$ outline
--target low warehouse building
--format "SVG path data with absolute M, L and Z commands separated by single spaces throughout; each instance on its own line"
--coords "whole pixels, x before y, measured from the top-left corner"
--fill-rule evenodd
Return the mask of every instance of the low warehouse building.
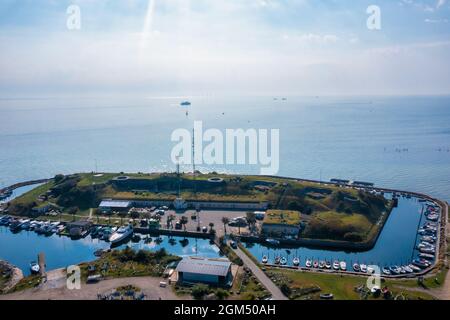
M 297 238 L 300 231 L 301 219 L 301 213 L 297 211 L 277 210 L 269 210 L 264 217 L 262 228 L 262 233 L 267 236 L 279 238 L 287 238 L 285 237 Z
M 225 259 L 210 259 L 190 257 L 187 257 L 180 261 L 176 270 L 178 273 L 178 281 L 182 283 L 204 283 L 219 286 L 231 286 L 233 277 L 231 269 L 231 262 Z
M 104 200 L 100 202 L 99 208 L 103 213 L 108 213 L 112 211 L 118 211 L 120 212 L 127 211 L 131 208 L 132 204 L 132 202 L 131 201 L 115 200 Z

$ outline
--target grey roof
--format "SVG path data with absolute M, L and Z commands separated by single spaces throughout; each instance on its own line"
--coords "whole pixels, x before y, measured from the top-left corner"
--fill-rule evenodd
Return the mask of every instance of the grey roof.
M 104 200 L 100 203 L 99 207 L 109 207 L 122 208 L 126 208 L 130 206 L 131 204 L 131 202 L 130 201 L 114 200 Z
M 179 272 L 184 272 L 198 274 L 214 275 L 221 276 L 225 276 L 227 275 L 231 265 L 230 261 L 222 259 L 221 260 L 215 259 L 186 258 L 179 262 L 176 270 Z

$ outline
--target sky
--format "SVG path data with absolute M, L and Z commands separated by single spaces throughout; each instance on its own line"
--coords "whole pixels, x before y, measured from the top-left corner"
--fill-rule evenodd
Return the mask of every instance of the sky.
M 445 0 L 173 0 L 1 0 L 0 5 L 0 98 L 74 95 L 101 95 L 124 94 L 149 96 L 235 94 L 260 95 L 429 95 L 450 94 L 450 1 Z M 373 5 L 380 7 L 381 30 L 372 30 L 367 27 L 368 7 Z M 67 22 L 74 17 L 67 9 L 74 4 L 80 9 L 80 28 L 75 30 L 67 28 Z

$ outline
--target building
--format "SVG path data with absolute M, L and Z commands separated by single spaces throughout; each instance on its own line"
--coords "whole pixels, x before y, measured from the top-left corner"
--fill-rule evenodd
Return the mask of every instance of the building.
M 301 222 L 301 213 L 297 211 L 279 210 L 270 210 L 265 214 L 264 218 L 261 231 L 263 235 L 270 237 L 283 238 L 297 238 L 299 234 L 300 230 Z
M 128 212 L 128 211 L 131 207 L 133 203 L 131 201 L 123 200 L 102 200 L 99 206 L 99 209 L 104 213 L 109 213 L 113 211 L 117 211 L 121 212 L 125 211 Z
M 181 283 L 203 283 L 218 286 L 231 286 L 233 278 L 231 268 L 232 265 L 230 261 L 226 259 L 210 259 L 191 257 L 187 257 L 180 261 L 176 269 L 178 276 L 178 281 Z

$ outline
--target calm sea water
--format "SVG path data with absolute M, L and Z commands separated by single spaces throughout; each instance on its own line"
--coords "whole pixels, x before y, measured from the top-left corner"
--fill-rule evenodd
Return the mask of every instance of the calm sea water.
M 0 185 L 5 186 L 18 181 L 52 176 L 57 173 L 67 173 L 83 171 L 154 171 L 175 170 L 175 165 L 169 160 L 173 144 L 170 140 L 171 132 L 177 128 L 192 128 L 194 120 L 202 120 L 205 128 L 268 128 L 280 128 L 280 175 L 326 180 L 335 177 L 372 181 L 381 186 L 424 192 L 450 201 L 450 97 L 395 97 L 311 98 L 289 97 L 287 101 L 275 100 L 271 97 L 221 97 L 207 96 L 190 98 L 193 104 L 188 108 L 179 107 L 179 102 L 185 98 L 136 99 L 132 98 L 98 99 L 56 99 L 0 100 Z M 202 170 L 247 173 L 259 173 L 259 166 L 197 166 Z

